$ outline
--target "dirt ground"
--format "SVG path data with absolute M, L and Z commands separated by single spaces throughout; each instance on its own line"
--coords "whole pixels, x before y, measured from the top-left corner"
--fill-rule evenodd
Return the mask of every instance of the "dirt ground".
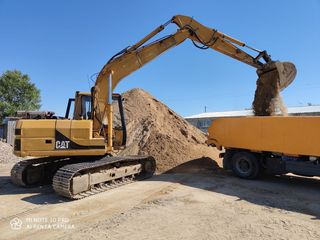
M 25 189 L 12 185 L 9 178 L 9 173 L 12 163 L 0 164 L 0 239 L 300 239 L 320 239 L 319 219 L 320 215 L 320 182 L 316 179 L 289 176 L 277 177 L 266 177 L 253 181 L 239 179 L 225 172 L 218 167 L 216 162 L 205 159 L 185 163 L 165 173 L 144 181 L 134 183 L 77 201 L 70 201 L 62 197 L 56 196 L 50 186 Z

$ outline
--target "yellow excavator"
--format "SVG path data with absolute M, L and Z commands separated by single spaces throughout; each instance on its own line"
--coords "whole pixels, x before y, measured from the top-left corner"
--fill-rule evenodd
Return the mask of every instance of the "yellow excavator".
M 279 74 L 279 85 L 282 90 L 292 82 L 295 74 L 295 68 L 293 64 L 272 61 L 266 51 L 261 51 L 251 47 L 242 42 L 214 29 L 209 28 L 186 16 L 177 15 L 167 22 L 154 30 L 134 45 L 126 48 L 113 56 L 104 66 L 98 75 L 95 84 L 90 93 L 77 92 L 74 99 L 70 99 L 67 108 L 65 119 L 48 119 L 32 120 L 22 119 L 17 122 L 15 132 L 14 154 L 23 157 L 27 156 L 38 157 L 18 162 L 11 170 L 11 178 L 14 183 L 21 186 L 27 186 L 52 182 L 53 189 L 60 195 L 73 199 L 83 198 L 130 182 L 152 176 L 155 170 L 155 159 L 151 156 L 128 156 L 124 157 L 112 156 L 115 152 L 125 147 L 127 137 L 121 95 L 112 92 L 118 83 L 127 76 L 166 51 L 178 45 L 187 39 L 191 40 L 195 46 L 201 49 L 206 49 L 210 48 L 251 66 L 257 69 L 258 76 L 274 70 Z M 175 24 L 179 27 L 175 33 L 148 43 L 148 41 L 163 30 L 170 22 Z M 114 127 L 114 109 L 115 101 L 120 113 L 120 124 Z M 74 113 L 72 119 L 69 119 L 70 107 L 74 101 Z M 257 52 L 257 56 L 252 56 L 243 50 L 246 46 L 250 51 Z

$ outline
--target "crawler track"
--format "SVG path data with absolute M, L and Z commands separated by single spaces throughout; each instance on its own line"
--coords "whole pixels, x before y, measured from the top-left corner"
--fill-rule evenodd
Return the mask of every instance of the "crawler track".
M 57 169 L 64 165 L 75 161 L 68 158 L 51 158 L 48 157 L 44 158 L 39 158 L 24 160 L 19 162 L 15 164 L 11 170 L 11 180 L 14 184 L 25 187 L 39 185 L 49 184 L 52 180 L 52 178 Z
M 54 176 L 52 185 L 57 194 L 64 196 L 71 199 L 79 199 L 93 195 L 117 187 L 130 183 L 136 180 L 144 179 L 152 176 L 155 170 L 155 161 L 152 157 L 136 156 L 129 157 L 106 157 L 97 161 L 80 163 L 67 165 L 59 169 Z
M 71 199 L 79 199 L 93 195 L 107 190 L 127 184 L 137 180 L 141 180 L 152 176 L 155 170 L 155 162 L 154 157 L 146 156 L 112 157 L 108 156 L 97 159 L 91 157 L 63 158 L 59 157 L 55 158 L 51 157 L 30 159 L 21 161 L 14 165 L 11 171 L 11 179 L 14 184 L 25 187 L 48 184 L 52 183 L 53 188 L 58 194 Z

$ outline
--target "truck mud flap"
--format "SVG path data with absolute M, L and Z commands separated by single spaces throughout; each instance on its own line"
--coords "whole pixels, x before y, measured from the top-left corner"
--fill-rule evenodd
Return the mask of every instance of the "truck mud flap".
M 278 158 L 267 158 L 265 163 L 266 173 L 271 174 L 283 174 L 287 173 L 286 166 L 286 162 L 285 162 Z

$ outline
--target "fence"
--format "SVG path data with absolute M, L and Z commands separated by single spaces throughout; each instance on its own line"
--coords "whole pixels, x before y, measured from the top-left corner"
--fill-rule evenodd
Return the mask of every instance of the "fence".
M 15 133 L 16 121 L 14 120 L 12 121 L 8 121 L 7 126 L 7 134 L 6 139 L 7 143 L 11 145 L 12 146 L 14 146 Z

